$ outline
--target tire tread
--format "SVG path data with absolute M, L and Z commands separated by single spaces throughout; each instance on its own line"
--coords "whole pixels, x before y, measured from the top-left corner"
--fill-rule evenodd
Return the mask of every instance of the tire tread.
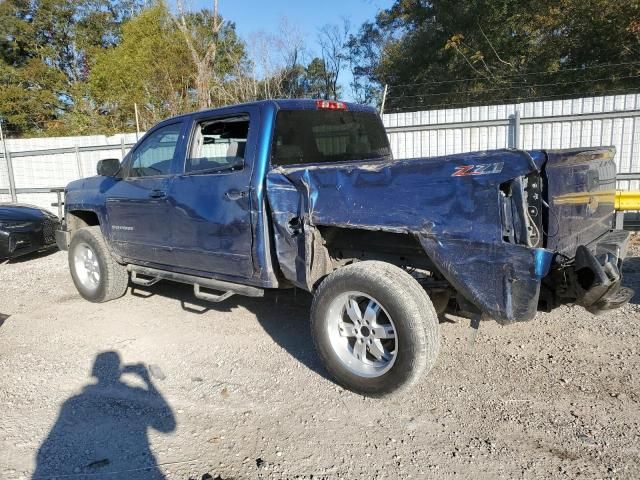
M 101 272 L 101 279 L 105 279 L 102 287 L 98 288 L 97 295 L 93 297 L 89 297 L 82 292 L 77 283 L 75 278 L 72 274 L 76 286 L 83 297 L 88 300 L 97 303 L 105 302 L 119 298 L 125 294 L 129 280 L 129 275 L 125 266 L 118 263 L 112 254 L 102 234 L 100 226 L 83 227 L 74 233 L 69 250 L 69 260 L 70 266 L 72 269 L 74 240 L 77 238 L 83 239 L 95 249 L 95 253 L 102 261 L 103 272 Z
M 346 388 L 371 396 L 384 396 L 410 388 L 426 373 L 433 367 L 439 352 L 440 343 L 439 326 L 437 314 L 426 292 L 410 274 L 395 265 L 379 261 L 363 261 L 338 269 L 322 281 L 314 295 L 311 318 L 314 344 L 330 373 Z M 395 365 L 384 377 L 393 374 L 395 378 L 391 377 L 382 384 L 372 388 L 349 384 L 341 376 L 331 361 L 322 354 L 321 340 L 315 332 L 314 323 L 320 321 L 318 315 L 329 289 L 336 288 L 347 290 L 354 275 L 369 283 L 384 286 L 394 295 L 398 297 L 405 311 L 404 317 L 415 348 L 405 372 L 394 372 Z

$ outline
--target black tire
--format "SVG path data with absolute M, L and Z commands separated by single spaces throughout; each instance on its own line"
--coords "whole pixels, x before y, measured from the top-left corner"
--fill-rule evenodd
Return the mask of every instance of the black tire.
M 311 326 L 315 347 L 327 370 L 338 383 L 348 389 L 367 396 L 381 397 L 409 388 L 434 366 L 439 351 L 440 341 L 438 316 L 427 294 L 417 281 L 402 269 L 388 263 L 376 261 L 365 261 L 338 269 L 323 281 L 314 295 L 311 314 Z M 395 359 L 389 370 L 377 376 L 369 377 L 358 374 L 348 368 L 332 345 L 329 331 L 333 321 L 328 318 L 336 313 L 330 309 L 335 298 L 353 291 L 363 293 L 376 301 L 394 322 L 396 342 Z
M 78 291 L 83 298 L 94 303 L 101 303 L 121 297 L 125 294 L 128 284 L 129 277 L 126 267 L 118 263 L 111 254 L 98 225 L 79 229 L 73 234 L 68 251 L 68 258 L 71 275 L 74 283 Z M 90 285 L 91 281 L 87 281 L 83 273 L 76 263 L 75 258 L 81 249 L 86 251 L 87 247 L 94 253 L 99 267 L 99 279 L 92 288 Z

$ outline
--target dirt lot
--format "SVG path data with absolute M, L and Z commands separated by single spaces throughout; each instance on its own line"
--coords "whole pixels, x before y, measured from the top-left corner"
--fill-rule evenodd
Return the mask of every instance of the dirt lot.
M 284 291 L 259 300 L 235 297 L 218 306 L 194 303 L 188 287 L 166 283 L 130 293 L 118 301 L 97 305 L 80 299 L 68 274 L 65 253 L 56 253 L 0 266 L 0 314 L 0 348 L 0 478 L 51 478 L 55 471 L 73 479 L 356 478 L 640 478 L 640 295 L 623 309 L 595 317 L 578 308 L 562 308 L 526 324 L 502 327 L 492 322 L 482 323 L 475 346 L 470 348 L 468 320 L 454 319 L 441 324 L 443 344 L 438 364 L 414 391 L 386 400 L 370 400 L 343 390 L 326 378 L 311 345 L 308 324 L 309 295 Z M 640 291 L 640 244 L 637 240 L 625 267 L 626 283 Z

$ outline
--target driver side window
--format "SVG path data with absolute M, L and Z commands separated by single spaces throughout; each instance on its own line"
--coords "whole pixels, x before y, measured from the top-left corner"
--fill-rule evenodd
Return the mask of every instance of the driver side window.
M 180 132 L 182 128 L 182 123 L 176 123 L 161 128 L 155 131 L 138 146 L 133 153 L 133 157 L 129 171 L 129 177 L 140 177 L 168 175 L 171 171 L 171 166 L 179 138 Z
M 196 173 L 208 173 L 236 171 L 242 170 L 244 166 L 245 149 L 249 130 L 249 115 L 240 115 L 238 116 L 204 121 L 197 125 L 192 143 L 191 152 L 185 164 L 185 173 L 189 174 Z

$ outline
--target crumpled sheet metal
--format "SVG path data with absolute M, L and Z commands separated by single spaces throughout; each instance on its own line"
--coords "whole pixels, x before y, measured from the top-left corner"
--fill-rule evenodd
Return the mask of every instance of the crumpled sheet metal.
M 273 233 L 279 266 L 284 277 L 295 285 L 302 288 L 306 288 L 306 260 L 304 234 L 302 223 L 298 229 L 292 228 L 292 220 L 300 218 L 300 214 L 305 211 L 305 206 L 301 204 L 306 199 L 298 190 L 283 174 L 268 175 L 267 194 L 270 206 L 273 226 Z
M 525 320 L 535 315 L 540 282 L 535 273 L 533 249 L 508 244 L 502 241 L 499 195 L 499 184 L 532 171 L 531 158 L 522 151 L 504 150 L 441 157 L 384 162 L 355 162 L 350 164 L 295 167 L 273 169 L 267 176 L 267 193 L 273 217 L 277 256 L 284 276 L 298 286 L 307 287 L 312 253 L 306 245 L 304 233 L 316 226 L 332 226 L 413 234 L 442 273 L 466 298 L 491 317 L 501 321 Z M 452 176 L 461 166 L 502 164 L 501 171 L 489 174 L 462 176 Z M 292 232 L 290 222 L 297 218 L 302 220 L 305 232 Z M 529 152 L 539 169 L 546 158 L 543 152 Z
M 457 291 L 491 318 L 503 323 L 528 320 L 532 319 L 536 314 L 540 287 L 540 280 L 535 271 L 535 250 L 523 246 L 508 244 L 499 245 L 490 243 L 451 239 L 440 241 L 432 237 L 417 235 L 420 241 L 431 260 Z

